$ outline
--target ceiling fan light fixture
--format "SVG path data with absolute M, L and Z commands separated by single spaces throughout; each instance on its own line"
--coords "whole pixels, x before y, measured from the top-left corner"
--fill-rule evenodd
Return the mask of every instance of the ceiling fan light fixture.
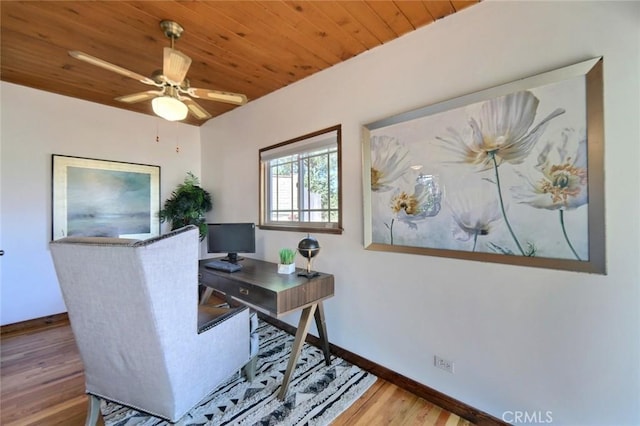
M 162 97 L 157 97 L 152 100 L 152 108 L 155 114 L 169 121 L 179 121 L 185 119 L 188 113 L 188 108 L 182 101 L 170 96 L 160 96 Z

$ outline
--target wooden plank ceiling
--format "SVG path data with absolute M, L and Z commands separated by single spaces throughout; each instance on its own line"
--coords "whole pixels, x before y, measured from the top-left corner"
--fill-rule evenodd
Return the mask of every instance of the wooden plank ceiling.
M 163 47 L 171 45 L 159 26 L 160 20 L 174 20 L 184 27 L 184 33 L 174 46 L 193 60 L 187 75 L 192 87 L 243 93 L 251 101 L 476 3 L 480 0 L 422 1 L 283 1 L 1 1 L 1 62 L 0 77 L 4 81 L 128 110 L 153 115 L 149 101 L 131 104 L 115 101 L 116 97 L 152 89 L 138 81 L 75 59 L 68 55 L 69 50 L 79 50 L 147 77 L 162 67 Z M 238 106 L 201 99 L 197 102 L 214 117 Z M 197 125 L 204 123 L 190 116 L 184 122 Z

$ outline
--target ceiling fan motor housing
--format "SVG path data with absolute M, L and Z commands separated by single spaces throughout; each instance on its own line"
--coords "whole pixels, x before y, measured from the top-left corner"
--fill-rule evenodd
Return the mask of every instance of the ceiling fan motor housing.
M 172 41 L 179 39 L 184 31 L 184 29 L 181 25 L 174 21 L 167 20 L 163 20 L 159 23 L 161 28 L 166 37 L 170 38 Z

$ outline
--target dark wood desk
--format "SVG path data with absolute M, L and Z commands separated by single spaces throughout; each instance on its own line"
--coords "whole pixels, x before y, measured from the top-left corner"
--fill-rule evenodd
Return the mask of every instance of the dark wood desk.
M 277 264 L 249 258 L 239 262 L 244 267 L 239 271 L 231 273 L 207 268 L 203 265 L 212 259 L 200 259 L 200 283 L 206 287 L 199 303 L 206 303 L 214 290 L 221 292 L 228 298 L 234 299 L 259 311 L 278 318 L 286 314 L 302 309 L 301 315 L 288 364 L 278 398 L 284 399 L 300 352 L 311 323 L 311 317 L 314 317 L 325 357 L 326 365 L 330 365 L 330 352 L 322 301 L 334 295 L 334 275 L 322 273 L 312 278 L 301 277 L 296 274 L 305 270 L 297 269 L 295 273 L 287 275 L 277 274 Z

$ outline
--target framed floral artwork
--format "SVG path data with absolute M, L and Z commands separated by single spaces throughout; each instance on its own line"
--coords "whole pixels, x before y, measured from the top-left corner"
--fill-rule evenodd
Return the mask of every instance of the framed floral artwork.
M 363 126 L 363 171 L 365 219 L 365 249 L 381 250 L 605 274 L 604 157 L 602 58 L 594 58 L 583 62 L 380 120 Z
M 58 155 L 54 154 L 52 158 L 52 239 L 57 239 L 69 236 L 91 236 L 142 239 L 160 235 L 160 220 L 158 215 L 160 208 L 160 167 L 156 166 Z

